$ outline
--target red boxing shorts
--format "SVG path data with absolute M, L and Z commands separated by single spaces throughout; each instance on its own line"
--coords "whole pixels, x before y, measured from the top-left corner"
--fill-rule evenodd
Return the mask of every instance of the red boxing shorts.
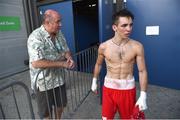
M 102 110 L 102 119 L 113 119 L 116 112 L 118 111 L 121 119 L 130 119 L 132 115 L 133 109 L 135 105 L 136 99 L 136 95 L 135 82 L 134 78 L 129 80 L 113 79 L 105 77 L 105 80 L 103 90 Z

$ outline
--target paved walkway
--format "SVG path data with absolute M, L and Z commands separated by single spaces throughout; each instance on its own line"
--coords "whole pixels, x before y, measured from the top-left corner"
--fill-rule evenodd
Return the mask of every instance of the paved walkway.
M 146 117 L 146 118 L 151 119 L 180 119 L 180 90 L 177 90 L 166 88 L 153 85 L 149 85 L 148 88 L 148 110 L 145 111 Z M 101 119 L 101 109 L 100 100 L 99 96 L 92 93 L 91 92 L 76 112 L 73 113 L 71 118 L 74 119 Z M 7 78 L 3 80 L 0 80 L 0 84 L 1 84 L 6 81 L 14 79 L 15 80 L 19 80 L 23 82 L 29 87 L 30 87 L 30 83 L 29 72 L 27 71 L 22 73 L 21 73 L 11 77 Z M 36 118 L 38 118 L 37 113 L 37 106 L 34 100 L 32 100 Z M 140 96 L 138 95 L 139 91 L 139 86 L 137 82 L 137 96 Z M 0 99 L 1 100 L 5 99 L 1 94 Z M 25 98 L 22 98 L 22 104 Z M 24 118 L 25 117 L 27 113 L 24 113 Z M 117 114 L 115 118 L 118 118 L 118 114 Z M 21 94 L 21 92 L 17 92 L 20 94 Z M 9 109 L 8 112 L 10 112 Z

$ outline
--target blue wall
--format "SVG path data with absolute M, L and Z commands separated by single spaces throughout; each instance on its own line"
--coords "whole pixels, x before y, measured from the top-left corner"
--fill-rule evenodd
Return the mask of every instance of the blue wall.
M 127 8 L 131 10 L 134 14 L 135 15 L 134 26 L 133 32 L 131 37 L 135 39 L 140 41 L 144 46 L 145 50 L 145 56 L 147 65 L 148 73 L 149 83 L 162 86 L 176 89 L 180 89 L 180 26 L 180 13 L 179 15 L 180 7 L 180 0 L 127 0 Z M 160 31 L 159 35 L 155 36 L 147 36 L 145 33 L 146 26 L 159 26 L 159 31 Z
M 106 40 L 111 38 L 113 35 L 112 27 L 112 23 L 113 7 L 113 0 L 99 0 L 99 41 L 102 42 L 106 41 Z
M 75 39 L 77 43 L 76 46 L 77 44 L 76 48 L 77 46 L 77 51 L 80 51 L 86 49 L 99 42 L 99 38 L 97 37 L 99 37 L 98 24 L 98 18 L 94 16 L 93 17 L 89 16 L 81 15 L 76 15 L 78 16 L 74 16 L 75 34 Z

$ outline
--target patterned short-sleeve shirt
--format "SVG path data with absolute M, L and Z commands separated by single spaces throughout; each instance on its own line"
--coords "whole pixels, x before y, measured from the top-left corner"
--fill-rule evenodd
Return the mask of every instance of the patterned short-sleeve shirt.
M 31 87 L 32 89 L 39 88 L 40 91 L 44 91 L 48 89 L 48 90 L 59 86 L 60 85 L 64 84 L 64 80 L 62 78 L 58 73 L 59 73 L 59 69 L 57 68 L 45 68 L 47 69 L 34 68 L 31 63 L 34 61 L 45 59 L 54 61 L 63 58 L 65 54 L 64 53 L 68 51 L 69 51 L 66 41 L 60 30 L 59 33 L 55 38 L 55 42 L 53 43 L 49 34 L 45 29 L 43 25 L 42 26 L 33 31 L 30 35 L 27 42 L 29 58 L 29 62 L 31 82 Z

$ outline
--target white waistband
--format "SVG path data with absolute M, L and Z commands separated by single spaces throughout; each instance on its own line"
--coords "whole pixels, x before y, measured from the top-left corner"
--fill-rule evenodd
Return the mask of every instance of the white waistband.
M 119 90 L 124 90 L 133 89 L 135 86 L 135 81 L 134 77 L 131 79 L 117 79 L 109 78 L 105 77 L 104 85 L 105 87 Z

